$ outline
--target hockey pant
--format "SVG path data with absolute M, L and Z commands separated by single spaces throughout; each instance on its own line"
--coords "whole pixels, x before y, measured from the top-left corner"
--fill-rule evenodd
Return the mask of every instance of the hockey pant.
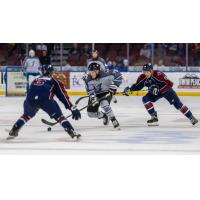
M 100 119 L 103 118 L 104 114 L 106 114 L 109 118 L 109 119 L 115 116 L 114 115 L 114 114 L 110 105 L 110 103 L 112 99 L 112 95 L 109 96 L 104 99 L 103 99 L 97 104 L 93 106 L 94 105 L 89 106 L 87 109 L 88 116 L 92 118 L 96 118 Z M 107 94 L 103 94 L 103 95 L 97 97 L 99 98 L 103 98 L 101 97 L 106 95 Z M 100 106 L 102 108 L 103 112 L 99 110 Z M 91 104 L 90 100 L 89 99 L 88 104 Z

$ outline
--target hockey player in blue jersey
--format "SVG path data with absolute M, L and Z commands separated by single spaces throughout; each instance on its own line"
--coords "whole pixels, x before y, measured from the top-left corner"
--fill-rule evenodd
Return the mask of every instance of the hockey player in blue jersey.
M 57 102 L 53 99 L 54 95 L 64 104 L 65 108 L 70 110 L 72 113 L 72 119 L 78 120 L 82 117 L 79 111 L 71 102 L 65 90 L 64 86 L 62 82 L 52 77 L 53 71 L 53 67 L 50 65 L 44 65 L 41 69 L 42 76 L 41 76 L 33 81 L 27 93 L 27 96 L 24 102 L 24 113 L 16 122 L 9 133 L 11 139 L 12 138 L 17 137 L 20 130 L 25 124 L 27 122 L 36 115 L 40 108 L 41 109 L 46 112 L 49 116 L 59 122 L 66 132 L 73 138 L 78 139 L 81 135 L 75 132 L 73 127 L 69 121 L 64 117 L 62 112 Z

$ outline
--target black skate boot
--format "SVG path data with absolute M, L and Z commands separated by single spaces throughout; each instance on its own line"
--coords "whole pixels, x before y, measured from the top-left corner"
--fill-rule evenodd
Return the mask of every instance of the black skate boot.
M 66 132 L 70 135 L 72 139 L 77 139 L 78 140 L 81 136 L 81 135 L 76 133 L 73 129 L 68 128 L 67 130 L 66 128 Z
M 109 124 L 109 120 L 108 116 L 104 113 L 103 119 L 103 123 L 105 126 Z
M 112 122 L 113 126 L 115 129 L 120 130 L 120 126 L 116 118 L 114 117 L 110 118 L 110 119 Z
M 10 130 L 9 135 L 7 138 L 7 140 L 12 139 L 18 136 L 18 133 L 20 129 L 16 126 L 14 125 L 12 129 Z
M 152 115 L 150 120 L 147 121 L 148 126 L 158 126 L 159 124 L 158 125 L 158 120 L 157 113 L 156 113 Z
M 193 115 L 191 119 L 190 120 L 190 122 L 193 124 L 191 125 L 195 125 L 199 122 L 198 121 Z

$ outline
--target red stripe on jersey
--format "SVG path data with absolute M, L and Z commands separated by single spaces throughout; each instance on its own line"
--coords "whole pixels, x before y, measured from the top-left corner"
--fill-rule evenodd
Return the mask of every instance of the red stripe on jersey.
M 69 99 L 69 97 L 66 90 L 65 89 L 64 84 L 60 81 L 54 78 L 54 80 L 58 83 L 60 90 L 62 93 L 65 99 L 70 107 L 73 105 Z
M 54 86 L 52 86 L 50 90 L 49 100 L 53 99 L 54 95 L 54 91 L 52 90 L 54 90 Z

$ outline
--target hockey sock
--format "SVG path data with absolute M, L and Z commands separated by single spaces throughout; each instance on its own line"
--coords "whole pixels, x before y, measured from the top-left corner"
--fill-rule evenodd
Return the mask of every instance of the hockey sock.
M 102 102 L 100 103 L 102 108 L 107 116 L 110 118 L 114 117 L 114 114 L 111 107 L 110 106 L 108 101 L 107 100 L 103 100 L 104 101 L 100 101 Z
M 74 129 L 69 121 L 63 116 L 58 119 L 58 120 L 61 125 L 65 130 L 70 129 L 74 130 Z
M 31 119 L 31 117 L 24 115 L 22 115 L 16 122 L 14 125 L 15 128 L 20 129 L 21 129 L 22 126 L 30 119 Z
M 191 119 L 192 117 L 192 113 L 188 108 L 187 106 L 183 105 L 180 109 L 180 110 L 187 118 Z
M 156 112 L 153 105 L 150 101 L 146 101 L 148 102 L 143 102 L 145 107 L 147 111 L 151 116 L 156 114 Z

